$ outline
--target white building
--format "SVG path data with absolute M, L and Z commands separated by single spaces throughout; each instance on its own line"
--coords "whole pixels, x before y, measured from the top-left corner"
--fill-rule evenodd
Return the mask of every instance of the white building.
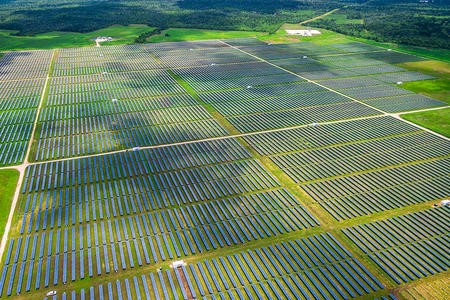
M 177 260 L 179 261 L 174 261 L 171 265 L 171 267 L 175 269 L 179 267 L 186 266 L 186 263 L 182 260 Z
M 318 35 L 322 33 L 321 32 L 317 30 L 314 30 L 309 29 L 305 30 L 286 30 L 287 34 L 290 35 L 308 36 Z

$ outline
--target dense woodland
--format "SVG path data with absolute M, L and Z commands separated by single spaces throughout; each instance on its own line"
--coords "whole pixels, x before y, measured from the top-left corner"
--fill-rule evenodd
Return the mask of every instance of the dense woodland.
M 178 27 L 226 30 L 238 30 L 274 32 L 285 22 L 293 23 L 302 21 L 335 8 L 342 8 L 338 13 L 312 23 L 311 25 L 329 29 L 354 36 L 368 38 L 379 41 L 404 43 L 419 46 L 450 48 L 450 5 L 444 0 L 434 0 L 424 4 L 418 0 L 376 0 L 372 1 L 352 0 L 230 0 L 224 1 L 212 0 L 53 0 L 1 0 L 0 5 L 0 29 L 18 30 L 18 35 L 28 35 L 53 31 L 89 32 L 115 24 L 127 24 L 139 23 L 158 28 Z
M 436 1 L 432 3 L 421 3 L 418 1 L 398 1 L 394 2 L 390 0 L 378 0 L 362 5 L 354 5 L 341 9 L 338 14 L 333 14 L 326 18 L 311 23 L 311 25 L 325 28 L 349 35 L 371 39 L 382 42 L 392 42 L 412 45 L 450 49 L 450 6 L 448 3 Z
M 280 25 L 286 22 L 296 22 L 310 18 L 317 14 L 339 6 L 338 1 L 310 0 L 289 1 L 251 0 L 236 1 L 186 0 L 182 1 L 168 0 L 79 0 L 54 0 L 50 1 L 36 0 L 6 0 L 6 2 L 0 2 L 0 28 L 19 30 L 20 34 L 24 35 L 54 31 L 64 31 L 87 32 L 115 24 L 125 25 L 138 23 L 147 24 L 153 27 L 178 27 L 227 30 L 243 30 L 271 32 L 277 30 Z

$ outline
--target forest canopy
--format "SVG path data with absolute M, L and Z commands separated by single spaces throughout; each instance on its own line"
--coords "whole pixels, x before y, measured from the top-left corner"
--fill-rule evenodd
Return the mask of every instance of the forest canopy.
M 440 4 L 436 2 L 430 3 L 421 3 L 418 1 L 401 1 L 395 2 L 387 0 L 377 0 L 363 5 L 353 5 L 342 9 L 337 13 L 311 23 L 312 26 L 316 26 L 328 29 L 349 35 L 370 39 L 381 42 L 390 42 L 420 46 L 443 48 L 450 49 L 450 8 L 449 4 Z
M 5 29 L 19 30 L 22 35 L 41 33 L 52 31 L 65 31 L 86 32 L 95 30 L 116 24 L 126 25 L 139 23 L 155 27 L 178 27 L 231 30 L 273 31 L 286 22 L 299 22 L 339 6 L 339 1 L 305 0 L 293 1 L 283 0 L 279 1 L 259 0 L 227 1 L 193 0 L 176 1 L 172 0 L 131 0 L 127 1 L 117 0 L 80 0 L 76 1 L 62 0 L 45 1 L 39 0 L 9 0 L 0 4 L 0 28 Z

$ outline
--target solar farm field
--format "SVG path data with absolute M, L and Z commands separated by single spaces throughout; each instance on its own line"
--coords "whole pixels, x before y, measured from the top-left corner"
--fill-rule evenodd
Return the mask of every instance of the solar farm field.
M 295 75 L 286 72 L 270 64 L 259 62 L 253 62 L 239 65 L 217 65 L 189 68 L 177 69 L 173 71 L 191 85 L 198 93 L 199 98 L 211 105 L 241 132 L 245 133 L 309 124 L 313 122 L 322 122 L 376 115 L 380 112 L 354 101 L 347 97 L 334 93 L 319 85 L 309 82 Z M 226 85 L 221 83 L 227 81 Z
M 159 262 L 282 234 L 319 225 L 317 220 L 288 192 L 280 188 L 278 182 L 234 140 L 224 140 L 134 152 L 127 152 L 98 157 L 35 165 L 27 169 L 21 197 L 10 239 L 3 270 L 3 287 L 6 295 L 29 291 L 128 269 L 151 265 Z M 157 163 L 161 160 L 171 164 Z
M 119 47 L 68 49 L 58 51 L 54 64 L 53 74 L 49 84 L 48 96 L 43 105 L 38 122 L 38 134 L 34 143 L 31 158 L 36 161 L 94 154 L 141 146 L 164 144 L 220 136 L 227 133 L 176 81 L 166 70 L 162 69 L 157 60 L 143 46 L 121 46 Z
M 397 283 L 407 282 L 442 272 L 450 269 L 450 263 L 448 254 L 449 248 L 449 236 L 450 230 L 448 220 L 450 209 L 445 206 L 438 208 L 425 210 L 380 221 L 343 229 L 344 233 L 358 245 L 361 249 L 367 255 Z
M 365 103 L 372 107 L 391 113 L 428 108 L 445 105 L 443 102 L 426 97 L 417 95 L 400 87 L 403 82 L 432 79 L 432 76 L 407 70 L 391 64 L 424 60 L 419 57 L 381 49 L 374 46 L 352 43 L 323 46 L 318 46 L 312 43 L 304 42 L 303 43 L 283 45 L 272 45 L 270 50 L 266 51 L 263 46 L 242 46 L 241 49 L 266 60 L 274 64 L 308 79 L 316 81 L 322 85 L 354 99 Z
M 427 80 L 433 77 L 397 67 L 396 63 L 422 60 L 421 58 L 360 43 L 321 46 L 308 42 L 285 45 L 270 45 L 255 39 L 235 39 L 66 49 L 9 53 L 0 60 L 0 138 L 0 169 L 17 169 L 20 174 L 5 234 L 1 244 L 0 297 L 18 299 L 290 299 L 401 299 L 399 291 L 418 279 L 430 280 L 448 273 L 448 207 L 438 205 L 450 195 L 450 139 L 399 118 L 404 112 L 445 108 L 446 103 L 401 89 L 401 82 Z
M 18 164 L 24 160 L 36 116 L 37 111 L 45 85 L 52 55 L 52 51 L 35 51 L 23 53 L 8 53 L 0 61 L 0 153 L 0 166 Z
M 326 209 L 337 221 L 391 209 L 438 198 L 444 198 L 450 193 L 448 172 L 449 164 L 449 141 L 389 116 L 380 117 L 318 126 L 313 126 L 255 135 L 244 138 L 262 155 L 266 155 L 297 184 Z
M 105 282 L 95 288 L 82 289 L 78 292 L 65 293 L 61 296 L 74 299 L 83 298 L 115 298 L 136 299 L 142 297 L 149 299 L 165 298 L 170 299 L 196 299 L 201 297 L 233 299 L 289 299 L 314 298 L 318 299 L 331 297 L 336 299 L 360 296 L 383 288 L 383 285 L 330 234 L 325 234 L 241 252 L 179 267 L 175 270 L 158 271 L 113 282 Z

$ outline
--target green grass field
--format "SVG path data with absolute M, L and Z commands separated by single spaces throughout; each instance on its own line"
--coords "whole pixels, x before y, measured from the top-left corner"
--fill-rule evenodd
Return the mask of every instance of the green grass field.
M 427 61 L 423 62 L 419 62 L 399 64 L 399 66 L 412 70 L 432 75 L 438 79 L 411 82 L 407 82 L 402 85 L 402 88 L 440 100 L 450 104 L 450 64 L 437 61 Z M 402 115 L 402 118 L 446 136 L 450 138 L 450 125 L 449 121 L 450 117 L 450 109 L 443 109 L 441 110 L 431 111 Z
M 173 28 L 165 30 L 160 34 L 151 37 L 146 41 L 153 43 L 166 42 L 189 41 L 201 40 L 218 39 L 247 38 L 257 38 L 263 41 L 273 43 L 289 43 L 305 41 L 310 41 L 319 44 L 329 44 L 350 42 L 354 41 L 344 35 L 323 29 L 321 35 L 313 37 L 306 37 L 288 36 L 286 33 L 286 29 L 297 28 L 302 27 L 296 24 L 285 24 L 277 32 L 272 34 L 260 32 L 242 31 L 227 31 L 211 30 L 195 29 Z
M 217 39 L 244 38 L 253 37 L 259 37 L 265 34 L 264 33 L 244 31 L 222 31 L 214 30 L 192 29 L 174 28 L 164 30 L 161 34 L 155 35 L 149 38 L 147 42 L 155 43 L 164 42 L 187 41 Z
M 296 24 L 284 24 L 276 33 L 263 35 L 257 37 L 261 40 L 272 43 L 296 43 L 304 41 L 312 42 L 316 44 L 323 45 L 341 43 L 346 43 L 354 41 L 343 35 L 338 33 L 323 29 L 319 29 L 322 34 L 311 37 L 303 37 L 297 36 L 287 35 L 286 30 L 290 29 L 294 30 L 299 29 L 305 29 L 309 27 L 307 27 Z
M 398 293 L 401 298 L 408 299 L 418 299 L 422 300 L 429 299 L 433 299 L 437 300 L 441 299 L 443 300 L 447 298 L 450 293 L 450 278 L 444 274 L 442 274 L 433 281 L 425 280 L 421 280 L 411 284 L 405 286 L 400 288 Z
M 430 60 L 428 61 L 410 62 L 406 63 L 398 64 L 398 66 L 414 71 L 432 75 L 433 76 L 441 78 L 450 80 L 450 63 L 441 62 L 441 61 Z
M 430 111 L 422 112 L 410 114 L 405 114 L 401 116 L 405 119 L 412 122 L 439 133 L 447 137 L 450 137 L 450 108 L 445 109 Z
M 435 76 L 438 79 L 409 82 L 403 83 L 402 88 L 436 99 L 443 101 L 450 104 L 450 64 L 438 61 L 431 60 L 427 61 L 413 62 L 398 64 L 398 66 L 411 70 Z M 449 122 L 450 116 L 450 109 L 443 109 L 440 110 L 402 115 L 402 118 L 444 135 L 450 138 L 450 126 Z
M 445 102 L 450 103 L 450 64 L 443 62 L 430 60 L 430 61 L 411 62 L 407 63 L 398 64 L 400 67 L 434 76 L 438 79 L 412 82 L 407 82 L 402 85 L 402 88 L 434 98 Z
M 165 30 L 160 34 L 150 37 L 147 41 L 152 43 L 163 42 L 188 41 L 199 40 L 256 37 L 261 40 L 273 43 L 290 43 L 295 42 L 308 41 L 320 44 L 328 44 L 358 41 L 386 48 L 390 48 L 399 51 L 448 62 L 450 62 L 450 51 L 442 49 L 432 49 L 388 43 L 381 43 L 365 39 L 351 37 L 331 31 L 323 29 L 319 29 L 322 33 L 321 35 L 312 37 L 305 37 L 287 36 L 285 29 L 298 29 L 303 27 L 297 24 L 285 24 L 275 33 L 271 34 L 259 32 L 245 31 L 228 31 L 197 29 L 173 28 Z M 30 36 L 15 36 L 16 31 L 6 30 L 0 30 L 0 51 L 14 50 L 46 49 L 72 47 L 80 47 L 94 45 L 93 38 L 100 36 L 111 36 L 116 39 L 111 42 L 103 43 L 107 45 L 130 44 L 142 33 L 151 31 L 153 28 L 146 25 L 132 25 L 126 26 L 116 25 L 96 31 L 87 33 L 61 32 L 52 32 Z
M 345 13 L 342 13 L 336 12 L 334 13 L 324 17 L 323 19 L 328 20 L 335 20 L 337 24 L 363 24 L 363 19 L 349 19 Z
M 56 48 L 76 47 L 91 46 L 95 46 L 94 38 L 98 36 L 110 36 L 114 38 L 114 41 L 102 43 L 105 45 L 109 45 L 128 44 L 133 43 L 136 37 L 145 32 L 152 30 L 153 28 L 143 25 L 132 25 L 126 26 L 116 25 L 92 32 L 86 33 L 62 32 L 52 32 L 30 36 L 15 36 L 16 31 L 4 30 L 0 30 L 0 51 L 11 50 L 49 49 Z
M 433 80 L 419 81 L 404 83 L 402 86 L 402 88 L 421 94 L 443 101 L 450 104 L 450 80 L 446 79 L 437 79 Z
M 19 175 L 19 172 L 16 170 L 10 170 L 0 170 L 0 236 L 2 236 L 4 232 L 5 225 L 7 221 L 9 214 L 12 200 L 15 190 Z

